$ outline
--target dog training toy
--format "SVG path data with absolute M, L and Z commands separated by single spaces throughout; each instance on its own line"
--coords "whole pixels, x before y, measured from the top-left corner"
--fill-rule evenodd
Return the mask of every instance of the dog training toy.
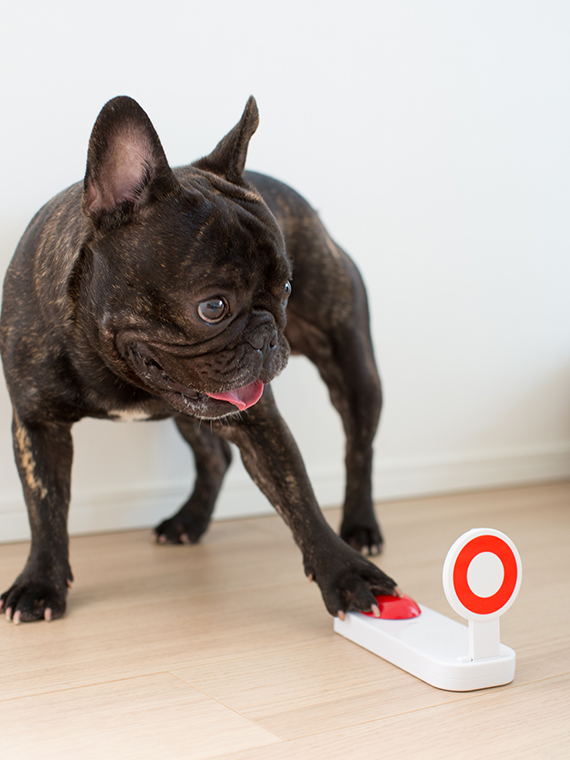
M 466 626 L 406 597 L 377 597 L 381 617 L 377 618 L 370 613 L 347 612 L 344 620 L 335 617 L 334 631 L 435 687 L 452 691 L 468 691 L 506 684 L 514 679 L 516 657 L 514 651 L 500 642 L 499 617 L 510 608 L 518 593 L 522 577 L 521 559 L 515 545 L 505 534 L 492 529 L 473 529 L 464 534 L 453 544 L 446 557 L 443 568 L 443 585 L 446 596 L 453 610 L 468 621 Z

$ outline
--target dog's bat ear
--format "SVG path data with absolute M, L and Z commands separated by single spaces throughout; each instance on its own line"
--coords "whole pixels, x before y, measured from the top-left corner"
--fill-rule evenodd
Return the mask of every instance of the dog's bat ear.
M 245 167 L 248 147 L 250 139 L 257 129 L 259 122 L 259 115 L 256 101 L 254 97 L 250 95 L 241 118 L 234 128 L 222 139 L 211 153 L 193 164 L 197 168 L 212 172 L 225 178 L 231 182 L 237 184 L 243 183 L 243 174 Z
M 83 211 L 96 223 L 111 227 L 126 222 L 137 209 L 175 191 L 179 185 L 168 163 L 158 136 L 147 114 L 132 98 L 121 96 L 109 101 L 102 109 L 96 121 L 90 138 L 82 203 Z

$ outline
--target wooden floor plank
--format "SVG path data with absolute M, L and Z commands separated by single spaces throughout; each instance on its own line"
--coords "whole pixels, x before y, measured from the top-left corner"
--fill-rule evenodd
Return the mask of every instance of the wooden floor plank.
M 570 743 L 570 710 L 568 700 L 570 689 L 570 676 L 562 676 L 527 686 L 503 690 L 499 689 L 474 693 L 470 698 L 413 711 L 407 711 L 401 715 L 373 721 L 272 745 L 264 749 L 231 754 L 224 760 L 303 760 L 315 758 L 331 760 L 344 760 L 349 757 L 389 758 L 393 760 L 480 760 L 485 757 L 494 760 L 534 760 L 541 757 L 550 760 L 567 760 Z
M 3 676 L 0 680 L 0 700 L 162 671 L 182 669 L 197 661 L 218 665 L 259 652 L 277 652 L 289 646 L 301 647 L 330 636 L 331 622 L 318 597 L 305 583 L 301 589 L 289 586 L 255 589 L 241 596 L 223 593 L 190 600 L 173 600 L 138 606 L 128 605 L 124 609 L 94 610 L 92 615 L 71 615 L 59 621 L 15 626 L 0 620 Z M 261 635 L 256 631 L 255 620 L 263 621 Z
M 246 658 L 226 663 L 223 669 L 197 665 L 174 673 L 179 677 L 285 740 L 360 724 L 441 703 L 456 701 L 466 696 L 437 690 L 334 634 L 329 641 L 308 647 Z
M 162 756 L 172 760 L 206 760 L 217 755 L 224 756 L 239 749 L 249 752 L 256 748 L 265 747 L 279 740 L 273 735 L 168 674 L 158 674 L 50 693 L 3 702 L 0 708 L 0 716 L 2 752 L 22 760 L 93 760 L 125 758 L 156 760 Z

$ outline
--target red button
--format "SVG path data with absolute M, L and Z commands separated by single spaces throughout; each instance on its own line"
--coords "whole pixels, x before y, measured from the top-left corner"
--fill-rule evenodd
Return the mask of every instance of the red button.
M 380 611 L 380 617 L 383 619 L 391 619 L 396 620 L 413 618 L 421 615 L 421 610 L 416 602 L 408 596 L 404 595 L 402 597 L 385 595 L 376 596 L 376 601 Z M 373 612 L 366 612 L 362 614 L 374 617 Z

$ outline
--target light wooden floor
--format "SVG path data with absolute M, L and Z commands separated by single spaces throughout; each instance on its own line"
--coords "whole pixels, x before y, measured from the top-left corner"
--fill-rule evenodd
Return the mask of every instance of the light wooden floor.
M 431 687 L 334 634 L 316 586 L 304 580 L 299 553 L 278 517 L 215 523 L 201 546 L 170 547 L 153 544 L 147 531 L 72 539 L 72 563 L 76 578 L 66 617 L 58 622 L 12 625 L 0 619 L 0 755 L 25 760 L 108 758 L 114 760 L 223 758 L 229 760 L 352 758 L 474 758 L 570 758 L 570 482 L 517 489 L 455 495 L 378 505 L 388 544 L 380 564 L 406 592 L 428 606 L 451 616 L 439 579 L 445 554 L 456 538 L 471 527 L 494 527 L 510 535 L 521 553 L 525 575 L 517 602 L 501 620 L 502 640 L 517 651 L 517 673 L 510 686 L 470 693 L 449 693 Z M 0 586 L 7 587 L 24 563 L 27 545 L 0 545 Z M 335 525 L 338 511 L 326 512 Z

